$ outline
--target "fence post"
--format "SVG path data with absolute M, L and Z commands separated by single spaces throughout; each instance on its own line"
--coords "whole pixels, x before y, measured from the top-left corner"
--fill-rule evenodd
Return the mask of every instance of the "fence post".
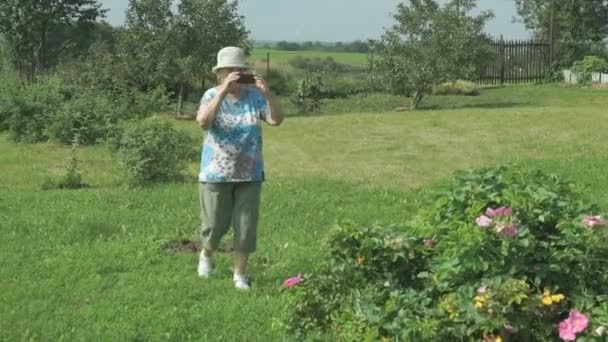
M 501 35 L 500 39 L 499 48 L 500 54 L 499 52 L 500 60 L 500 67 L 499 65 L 500 71 L 500 85 L 503 85 L 504 81 L 505 71 L 505 49 L 503 36 Z
M 270 52 L 267 52 L 267 64 L 266 77 L 268 77 L 270 72 Z

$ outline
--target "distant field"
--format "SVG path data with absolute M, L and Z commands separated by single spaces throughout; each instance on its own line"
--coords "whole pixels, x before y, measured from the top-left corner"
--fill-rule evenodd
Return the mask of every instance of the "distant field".
M 363 67 L 368 64 L 368 54 L 358 53 L 333 52 L 313 51 L 286 51 L 271 49 L 255 48 L 251 56 L 251 63 L 257 65 L 255 67 L 264 66 L 267 57 L 267 53 L 270 52 L 271 67 L 274 66 L 286 67 L 289 60 L 298 56 L 310 58 L 321 58 L 332 57 L 335 61 L 340 63 Z M 264 64 L 259 62 L 264 61 Z

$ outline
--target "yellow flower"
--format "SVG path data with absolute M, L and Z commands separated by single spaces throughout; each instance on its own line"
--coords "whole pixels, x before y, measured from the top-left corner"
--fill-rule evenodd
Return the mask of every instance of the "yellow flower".
M 486 301 L 486 297 L 484 296 L 477 296 L 473 299 L 476 301 L 480 302 L 484 302 Z
M 499 335 L 497 338 L 496 336 L 495 342 L 502 342 L 502 339 Z
M 551 296 L 551 300 L 556 303 L 558 303 L 566 298 L 565 297 L 563 294 L 556 294 Z
M 553 302 L 551 296 L 544 296 L 542 300 L 542 303 L 545 305 L 549 306 L 553 304 Z
M 545 288 L 543 294 L 543 296 L 550 296 L 550 290 L 547 288 Z
M 476 309 L 480 309 L 484 307 L 482 306 L 485 305 L 481 302 L 475 302 L 475 307 Z

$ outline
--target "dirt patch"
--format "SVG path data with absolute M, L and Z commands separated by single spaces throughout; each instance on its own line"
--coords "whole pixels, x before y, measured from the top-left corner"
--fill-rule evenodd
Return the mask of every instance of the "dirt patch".
M 200 253 L 203 244 L 199 241 L 193 241 L 185 239 L 184 240 L 170 241 L 162 245 L 160 248 L 163 253 L 168 255 L 183 254 L 196 254 Z M 216 252 L 221 253 L 230 253 L 234 250 L 228 246 L 221 245 Z

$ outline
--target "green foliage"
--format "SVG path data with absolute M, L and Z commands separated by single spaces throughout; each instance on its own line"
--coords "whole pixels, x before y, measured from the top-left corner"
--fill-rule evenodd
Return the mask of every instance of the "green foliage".
M 580 79 L 581 83 L 585 84 L 590 82 L 592 73 L 608 73 L 608 61 L 604 58 L 596 56 L 585 56 L 583 60 L 578 61 L 573 64 L 573 71 L 577 74 Z
M 27 85 L 20 89 L 10 88 L 10 82 L 6 84 L 7 89 L 0 96 L 4 100 L 0 104 L 0 127 L 8 127 L 14 142 L 42 142 L 52 138 L 64 144 L 70 144 L 77 133 L 80 137 L 80 144 L 89 145 L 94 144 L 113 134 L 113 127 L 123 121 L 138 118 L 144 118 L 165 110 L 168 103 L 168 95 L 162 86 L 144 92 L 118 84 L 110 89 L 101 89 L 81 88 L 79 83 L 67 87 L 66 82 L 54 76 L 53 78 L 40 79 L 38 83 Z M 80 87 L 77 92 L 75 87 Z
M 608 3 L 602 0 L 587 0 L 585 1 L 554 1 L 554 22 L 555 64 L 559 69 L 570 67 L 572 63 L 582 58 L 596 49 L 597 44 L 604 45 L 603 42 L 608 35 Z M 515 0 L 519 16 L 528 29 L 532 31 L 538 40 L 549 41 L 549 36 L 552 0 Z
M 321 109 L 321 100 L 323 96 L 324 87 L 323 76 L 322 72 L 317 72 L 307 75 L 306 79 L 300 80 L 296 92 L 291 99 L 291 101 L 296 107 L 300 113 L 319 112 Z
M 178 69 L 176 62 L 179 40 L 174 35 L 175 17 L 171 10 L 171 0 L 130 0 L 127 12 L 125 29 L 119 36 L 117 57 L 123 73 L 122 78 L 124 83 L 137 89 L 144 91 L 156 85 L 168 85 L 173 81 Z
M 282 96 L 291 94 L 294 90 L 293 82 L 290 74 L 275 69 L 271 69 L 265 78 L 272 92 L 278 95 Z
M 364 80 L 346 78 L 337 73 L 324 73 L 324 79 L 323 98 L 331 99 L 342 98 L 346 98 L 355 95 L 368 93 L 370 91 L 368 82 Z
M 430 193 L 421 200 L 418 215 L 402 229 L 391 227 L 372 228 L 342 225 L 328 238 L 329 255 L 326 262 L 288 295 L 291 309 L 285 321 L 285 327 L 289 333 L 298 337 L 319 334 L 333 334 L 340 339 L 342 326 L 351 331 L 347 336 L 351 340 L 377 339 L 418 340 L 452 340 L 475 339 L 557 340 L 557 324 L 567 316 L 570 310 L 579 310 L 590 317 L 590 327 L 580 334 L 593 341 L 592 330 L 606 324 L 608 277 L 603 270 L 608 256 L 608 246 L 604 243 L 606 228 L 586 226 L 583 219 L 588 215 L 598 215 L 598 207 L 587 202 L 581 188 L 559 177 L 517 167 L 499 167 L 462 172 L 449 186 Z M 490 222 L 480 220 L 484 213 Z
M 275 46 L 276 50 L 293 51 L 315 51 L 338 52 L 363 53 L 368 53 L 370 50 L 370 46 L 368 42 L 358 40 L 353 42 L 347 43 L 340 42 L 334 43 L 311 42 L 311 41 L 301 43 L 284 41 L 278 42 Z
M 49 137 L 47 129 L 51 125 L 58 110 L 62 106 L 63 102 L 71 96 L 69 90 L 65 88 L 58 79 L 49 78 L 34 84 L 28 85 L 8 98 L 3 111 L 8 118 L 8 125 L 13 141 L 30 143 L 46 141 Z
M 475 96 L 479 95 L 479 91 L 473 82 L 459 80 L 455 82 L 449 82 L 438 85 L 433 88 L 433 95 L 456 95 Z
M 51 137 L 56 139 L 63 144 L 69 144 L 78 136 L 79 143 L 86 145 L 92 145 L 105 138 L 111 125 L 117 123 L 115 109 L 112 102 L 105 96 L 98 94 L 84 92 L 77 94 L 70 100 L 62 104 L 55 114 L 49 128 L 49 133 Z
M 157 113 L 167 110 L 169 102 L 169 95 L 164 86 L 160 85 L 145 92 L 132 88 L 124 88 L 126 87 L 117 88 L 110 93 L 114 101 L 117 108 L 118 117 L 113 122 L 132 119 L 149 117 Z
M 478 70 L 491 56 L 488 37 L 484 32 L 484 25 L 493 15 L 488 11 L 474 17 L 466 14 L 475 7 L 476 1 L 470 0 L 450 3 L 442 7 L 435 0 L 417 0 L 398 4 L 396 17 L 397 25 L 387 31 L 382 40 L 377 46 L 378 54 L 377 71 L 383 76 L 393 93 L 411 97 L 411 108 L 416 109 L 424 97 L 432 92 L 433 87 L 444 82 L 460 79 L 469 79 L 479 74 Z
M 20 76 L 22 81 L 33 81 L 39 72 L 47 70 L 54 66 L 53 61 L 57 61 L 57 56 L 59 49 L 54 49 L 49 39 L 49 35 L 59 27 L 71 24 L 79 24 L 82 31 L 84 25 L 94 22 L 104 13 L 100 10 L 101 4 L 94 0 L 51 0 L 40 2 L 35 2 L 27 0 L 5 0 L 0 3 L 0 34 L 4 37 L 11 53 L 13 66 Z
M 47 177 L 41 187 L 42 190 L 63 189 L 78 189 L 88 186 L 82 182 L 82 177 L 79 166 L 80 162 L 78 158 L 77 153 L 80 143 L 79 142 L 80 138 L 78 134 L 73 137 L 72 144 L 72 149 L 66 165 L 66 173 L 61 178 L 57 179 Z
M 288 62 L 292 67 L 303 70 L 309 72 L 321 72 L 325 71 L 334 72 L 348 72 L 351 68 L 349 65 L 336 62 L 333 57 L 329 56 L 324 58 L 318 57 L 311 58 L 305 57 L 297 56 L 294 58 L 289 60 Z
M 0 74 L 0 132 L 8 130 L 9 126 L 9 120 L 12 114 L 12 99 L 18 88 L 16 80 L 9 76 L 4 74 Z
M 181 173 L 185 169 L 190 151 L 191 140 L 187 134 L 174 128 L 169 122 L 154 118 L 149 118 L 140 121 L 136 121 L 125 124 L 117 135 L 111 139 L 111 147 L 117 152 L 120 164 L 124 171 L 129 185 L 134 186 L 144 185 L 156 182 L 172 181 L 181 179 Z

